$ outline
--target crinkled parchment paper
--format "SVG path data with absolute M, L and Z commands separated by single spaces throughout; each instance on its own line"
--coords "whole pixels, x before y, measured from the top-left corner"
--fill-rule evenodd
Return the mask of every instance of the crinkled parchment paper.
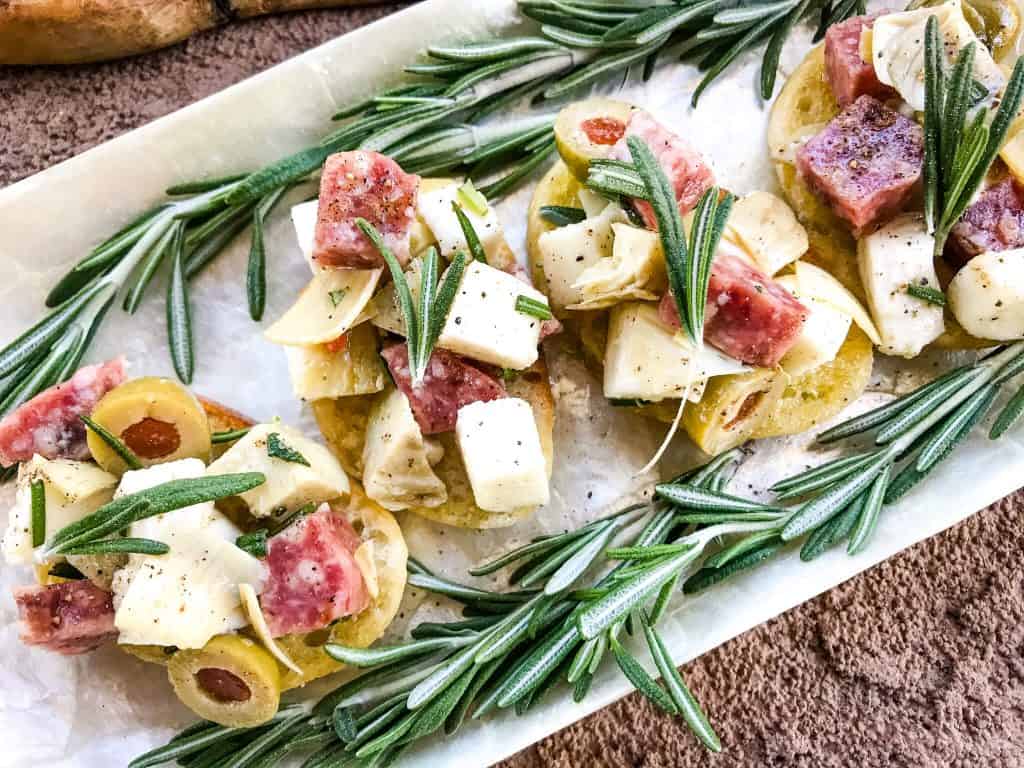
M 261 75 L 0 192 L 0 338 L 9 339 L 39 316 L 45 293 L 67 266 L 161 195 L 170 183 L 253 168 L 317 141 L 337 108 L 392 82 L 426 43 L 477 38 L 506 31 L 518 23 L 513 0 L 430 0 L 274 68 Z M 32 580 L 27 570 L 2 567 L 0 577 L 0 766 L 114 767 L 163 740 L 191 718 L 174 697 L 162 671 L 110 648 L 72 660 L 20 645 L 10 587 Z M 968 516 L 1022 484 L 1024 444 L 1011 434 L 995 446 L 978 434 L 930 480 L 894 508 L 885 509 L 873 546 L 854 559 L 837 550 L 806 566 L 793 553 L 678 605 L 664 622 L 664 635 L 677 661 L 684 662 Z M 558 402 L 553 500 L 534 520 L 504 531 L 470 532 L 448 529 L 408 515 L 402 520 L 412 553 L 450 577 L 465 578 L 466 567 L 541 532 L 566 529 L 614 508 L 649 488 L 652 477 L 633 477 L 657 445 L 661 429 L 603 405 L 599 385 L 558 342 L 548 353 Z M 194 389 L 264 420 L 275 416 L 312 431 L 312 418 L 291 395 L 283 353 L 263 340 L 244 308 L 245 245 L 238 243 L 192 285 L 199 364 Z M 682 64 L 661 68 L 649 84 L 626 83 L 626 97 L 648 107 L 710 157 L 720 182 L 738 193 L 775 187 L 765 150 L 767 107 L 754 95 L 759 58 L 750 54 L 705 93 L 697 112 L 687 106 L 698 73 Z M 585 702 L 578 705 L 557 690 L 542 707 L 519 719 L 502 715 L 468 725 L 455 739 L 430 743 L 407 759 L 409 766 L 486 766 L 625 694 L 629 687 L 614 668 L 606 668 Z M 165 341 L 162 295 L 153 295 L 133 319 L 115 311 L 90 356 L 94 360 L 125 353 L 135 375 L 172 374 Z M 270 279 L 267 323 L 280 315 L 309 278 L 282 205 L 267 229 Z M 808 453 L 806 437 L 766 441 L 744 466 L 734 488 L 751 494 L 774 479 L 825 457 Z M 880 365 L 870 394 L 854 407 L 861 409 L 913 384 L 915 372 Z M 416 620 L 453 615 L 443 602 L 410 594 L 395 634 Z M 511 242 L 522 252 L 528 189 L 500 205 Z M 782 59 L 783 74 L 792 70 L 808 47 L 809 32 L 789 42 Z M 671 461 L 693 463 L 693 453 L 680 446 Z M 7 509 L 13 495 L 10 488 L 0 491 L 0 507 Z

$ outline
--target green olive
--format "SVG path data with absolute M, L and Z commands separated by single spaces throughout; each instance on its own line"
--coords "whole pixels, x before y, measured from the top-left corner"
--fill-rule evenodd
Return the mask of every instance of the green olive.
M 579 180 L 586 180 L 591 160 L 608 158 L 613 147 L 624 133 L 634 107 L 628 103 L 601 97 L 597 97 L 570 104 L 561 110 L 555 121 L 554 130 L 557 149 L 562 159 Z
M 164 378 L 148 377 L 129 381 L 108 392 L 97 404 L 91 415 L 92 419 L 122 440 L 145 466 L 190 457 L 209 461 L 211 449 L 209 421 L 202 405 L 195 396 L 178 383 Z M 127 468 L 124 461 L 97 435 L 90 430 L 87 437 L 91 455 L 103 469 L 115 474 L 122 474 Z
M 771 413 L 784 391 L 787 377 L 780 368 L 760 368 L 747 373 L 711 378 L 700 402 L 687 404 L 683 414 L 683 425 L 688 434 L 700 449 L 713 456 L 737 446 L 749 439 L 767 415 Z
M 280 695 L 280 673 L 277 663 L 268 652 L 252 640 L 238 635 L 220 635 L 213 638 L 201 650 L 180 650 L 171 656 L 167 665 L 169 679 L 178 698 L 195 713 L 204 719 L 229 727 L 252 727 L 268 721 L 278 710 Z

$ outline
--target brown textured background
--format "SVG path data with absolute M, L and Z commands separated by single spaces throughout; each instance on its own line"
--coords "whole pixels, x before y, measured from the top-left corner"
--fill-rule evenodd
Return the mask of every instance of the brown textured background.
M 537 744 L 504 764 L 503 768 L 712 766 L 716 768 L 969 767 L 1015 768 L 1024 765 L 1024 497 L 1017 495 L 975 515 L 972 519 L 687 665 L 683 673 L 715 723 L 727 751 L 718 757 L 705 754 L 682 727 L 634 695 Z M 388 5 L 372 9 L 309 12 L 242 23 L 201 35 L 173 49 L 122 62 L 63 69 L 0 70 L 0 187 L 182 106 L 399 7 Z

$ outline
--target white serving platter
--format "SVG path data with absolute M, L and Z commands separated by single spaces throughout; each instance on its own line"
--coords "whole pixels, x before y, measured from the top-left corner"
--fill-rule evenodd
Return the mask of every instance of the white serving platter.
M 427 43 L 474 39 L 501 34 L 521 23 L 512 0 L 428 0 L 275 67 L 251 79 L 0 191 L 0 339 L 9 340 L 38 316 L 46 292 L 63 270 L 178 182 L 255 168 L 316 142 L 329 128 L 332 112 L 395 81 Z M 160 669 L 130 660 L 110 649 L 72 661 L 19 645 L 10 586 L 28 580 L 29 573 L 4 566 L 0 572 L 0 691 L 0 766 L 44 765 L 85 767 L 125 764 L 131 757 L 162 741 L 190 718 L 174 699 Z M 857 558 L 835 550 L 808 566 L 794 552 L 677 605 L 663 623 L 663 634 L 677 662 L 683 663 L 954 524 L 1019 487 L 1024 481 L 1024 440 L 1012 433 L 994 445 L 978 432 L 921 487 L 884 512 L 873 544 Z M 245 244 L 235 243 L 192 287 L 198 360 L 195 390 L 266 420 L 274 416 L 313 430 L 310 416 L 291 395 L 284 358 L 247 318 L 244 295 Z M 630 84 L 627 96 L 652 109 L 710 157 L 721 182 L 739 193 L 772 186 L 773 179 L 763 146 L 767 109 L 753 93 L 759 57 L 749 56 L 706 92 L 698 111 L 686 106 L 698 76 L 690 66 L 670 65 L 645 86 Z M 518 719 L 505 714 L 465 727 L 454 739 L 428 742 L 402 762 L 410 766 L 485 767 L 625 695 L 631 688 L 612 665 L 606 665 L 585 702 L 575 705 L 564 690 L 556 690 L 543 706 Z M 601 475 L 599 448 L 575 445 L 570 400 L 581 393 L 561 390 L 559 444 L 579 462 L 592 461 L 590 474 L 556 471 L 555 505 L 537 524 L 542 528 L 594 516 L 636 485 L 626 472 L 600 488 L 594 501 L 579 503 L 571 495 Z M 90 361 L 125 353 L 135 374 L 172 374 L 165 339 L 161 287 L 134 317 L 112 316 L 90 354 Z M 264 326 L 282 313 L 308 278 L 283 205 L 268 228 L 269 296 Z M 760 486 L 804 464 L 807 439 L 777 440 L 747 461 L 742 476 Z M 468 563 L 484 550 L 507 545 L 501 534 L 450 536 Z M 528 189 L 504 202 L 500 214 L 520 248 Z M 792 68 L 809 46 L 806 33 L 788 44 L 782 60 L 783 74 Z M 650 449 L 652 434 L 621 445 L 633 460 Z M 621 418 L 607 427 L 612 438 L 623 439 L 633 431 Z M 9 506 L 10 488 L 0 491 L 0 509 Z

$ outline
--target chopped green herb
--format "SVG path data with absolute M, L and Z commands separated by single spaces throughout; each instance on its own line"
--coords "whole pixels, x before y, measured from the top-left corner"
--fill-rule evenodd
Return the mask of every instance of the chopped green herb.
M 235 542 L 236 546 L 255 557 L 265 557 L 267 553 L 267 543 L 268 533 L 266 529 L 260 529 L 237 537 Z
M 333 307 L 337 307 L 344 299 L 348 292 L 348 289 L 337 289 L 329 292 L 329 297 Z
M 125 462 L 129 469 L 136 470 L 143 468 L 143 464 L 134 453 L 124 442 L 101 425 L 94 421 L 89 417 L 81 414 L 80 418 L 85 424 L 89 430 L 93 432 Z
M 267 452 L 270 457 L 293 463 L 300 464 L 309 467 L 310 463 L 302 454 L 291 447 L 282 439 L 279 433 L 274 432 L 267 435 Z
M 519 375 L 520 371 L 514 369 L 506 368 L 501 369 L 501 377 L 503 381 L 507 383 L 512 381 L 516 379 Z
M 39 547 L 45 542 L 46 520 L 45 487 L 42 479 L 33 480 L 30 487 L 31 503 L 32 547 Z
M 250 427 L 239 428 L 239 429 L 216 432 L 211 434 L 211 443 L 218 444 L 233 442 L 245 436 L 250 431 Z
M 464 184 L 460 186 L 457 192 L 458 202 L 475 214 L 482 217 L 486 215 L 488 211 L 488 202 L 485 196 L 475 189 L 472 180 L 467 180 Z
M 914 283 L 909 283 L 906 288 L 907 294 L 926 302 L 937 306 L 944 307 L 947 302 L 946 298 L 943 292 L 931 286 Z
M 542 218 L 549 222 L 559 227 L 581 222 L 586 219 L 586 212 L 581 208 L 566 206 L 549 205 L 540 207 L 539 212 Z
M 66 561 L 62 561 L 51 566 L 48 572 L 48 576 L 71 580 L 81 580 L 87 577 L 79 570 Z
M 471 254 L 476 261 L 487 264 L 487 259 L 486 252 L 472 223 L 463 210 L 457 201 L 453 201 L 452 206 L 454 212 L 459 222 Z
M 519 295 L 516 300 L 515 307 L 516 311 L 525 314 L 535 317 L 542 320 L 547 320 L 552 318 L 552 314 L 549 307 L 545 302 L 523 295 Z

